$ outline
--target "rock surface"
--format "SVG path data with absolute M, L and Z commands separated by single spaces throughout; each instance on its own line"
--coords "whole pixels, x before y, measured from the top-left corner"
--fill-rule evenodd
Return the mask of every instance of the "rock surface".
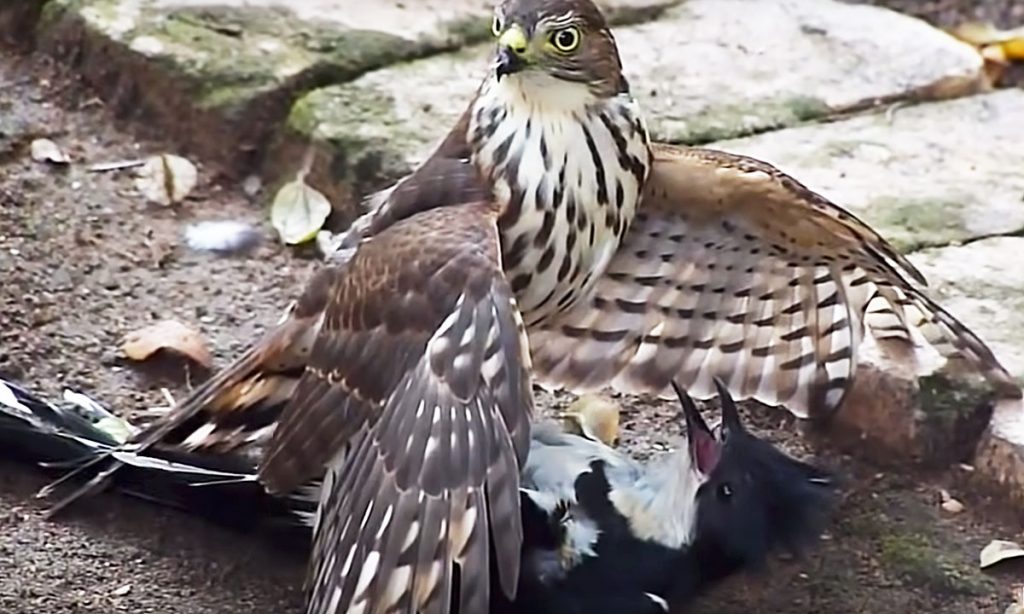
M 749 2 L 745 0 L 692 0 L 667 11 L 659 20 L 616 30 L 624 67 L 638 99 L 647 111 L 652 135 L 659 140 L 688 143 L 703 142 L 783 127 L 853 109 L 871 107 L 884 102 L 958 96 L 978 90 L 981 64 L 975 51 L 922 23 L 886 10 L 822 0 L 784 0 L 776 2 Z M 375 170 L 383 176 L 360 179 L 384 181 L 421 160 L 461 114 L 485 72 L 490 43 L 372 72 L 350 83 L 311 92 L 294 106 L 287 125 L 296 134 L 323 144 L 325 153 L 349 160 L 380 159 L 388 162 Z
M 976 463 L 978 479 L 997 485 L 1016 501 L 1024 501 L 1024 408 L 1019 399 L 1009 399 L 972 374 L 952 370 L 932 352 L 918 350 L 921 357 L 915 369 L 904 349 L 866 345 L 857 381 L 837 419 L 841 437 L 849 447 L 867 447 L 883 450 L 894 463 L 908 457 L 927 464 L 946 465 L 952 462 Z M 924 250 L 911 255 L 911 259 L 931 282 L 931 292 L 938 302 L 984 339 L 1011 374 L 1024 382 L 1024 273 L 1006 261 L 1024 250 L 1024 238 L 1001 237 L 978 240 L 965 245 Z
M 830 123 L 806 126 L 713 144 L 719 148 L 771 161 L 813 189 L 858 214 L 904 251 L 913 251 L 932 244 L 945 247 L 914 252 L 911 257 L 931 283 L 930 291 L 937 301 L 981 336 L 1016 377 L 1024 376 L 1024 340 L 1015 339 L 1024 315 L 1024 276 L 1006 260 L 1024 247 L 1024 240 L 1017 238 L 980 239 L 994 235 L 1020 233 L 1024 227 L 1024 152 L 1017 147 L 1015 135 L 1024 133 L 1024 91 L 1004 91 L 956 100 L 932 103 Z M 837 419 L 851 447 L 876 446 L 896 461 L 909 457 L 931 465 L 970 461 L 978 438 L 985 430 L 997 392 L 975 378 L 945 372 L 943 359 L 928 348 L 919 348 L 915 357 L 900 347 L 868 345 L 863 350 L 857 381 Z M 960 248 L 949 244 L 974 241 Z
M 956 100 L 899 108 L 840 121 L 772 132 L 748 138 L 715 143 L 713 147 L 766 160 L 865 220 L 903 251 L 1000 234 L 1024 231 L 1024 153 L 1018 136 L 1024 134 L 1024 90 L 1005 90 Z
M 856 213 L 904 251 L 912 252 L 933 244 L 943 248 L 918 251 L 910 256 L 931 283 L 930 293 L 947 309 L 981 336 L 1016 377 L 1024 377 L 1024 339 L 1015 338 L 1024 320 L 1024 274 L 1006 260 L 1024 248 L 1024 238 L 983 238 L 1024 231 L 1024 155 L 1015 135 L 1024 134 L 1024 91 L 1009 90 L 881 112 L 831 123 L 811 125 L 713 144 L 717 148 L 768 160 L 809 187 Z M 877 446 L 897 461 L 908 457 L 930 464 L 970 461 L 979 436 L 985 431 L 996 393 L 976 378 L 946 374 L 943 360 L 927 348 L 917 351 L 916 368 L 909 368 L 911 356 L 899 347 L 866 345 L 856 383 L 837 419 L 851 447 Z M 994 430 L 986 434 L 1000 448 L 999 434 Z
M 449 50 L 490 37 L 491 0 L 434 0 L 362 2 L 355 0 L 315 0 L 299 2 L 280 0 L 46 0 L 36 36 L 41 47 L 63 61 L 69 61 L 123 113 L 151 118 L 172 129 L 184 146 L 231 169 L 250 170 L 263 158 L 265 143 L 286 115 L 295 97 L 304 92 L 333 83 L 346 82 L 367 71 L 405 60 Z M 602 0 L 601 4 L 617 23 L 650 19 L 678 0 Z M 25 26 L 45 2 L 18 0 L 0 9 L 0 34 L 22 36 L 33 28 Z
M 1024 380 L 1024 269 L 1018 264 L 1024 249 L 1024 237 L 999 237 L 977 241 L 966 245 L 924 251 L 911 256 L 933 283 L 934 292 L 943 304 L 969 324 L 990 346 L 1010 372 L 1020 380 Z M 979 445 L 975 461 L 978 478 L 997 485 L 1018 503 L 1024 506 L 1024 406 L 1018 401 L 1007 400 L 996 405 L 989 427 Z M 1024 190 L 1020 190 L 1018 203 L 1024 201 Z

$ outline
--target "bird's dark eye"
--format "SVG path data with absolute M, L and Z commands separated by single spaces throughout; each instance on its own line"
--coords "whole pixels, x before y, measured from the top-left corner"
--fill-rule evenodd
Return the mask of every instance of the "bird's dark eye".
M 731 487 L 728 483 L 724 483 L 719 485 L 717 494 L 720 499 L 726 500 L 732 497 L 733 491 Z
M 579 46 L 581 38 L 581 34 L 579 29 L 575 27 L 568 27 L 552 32 L 549 38 L 551 45 L 557 50 L 563 53 L 573 52 Z
M 503 23 L 501 17 L 498 15 L 494 15 L 492 23 L 492 34 L 496 37 L 500 36 L 503 31 Z

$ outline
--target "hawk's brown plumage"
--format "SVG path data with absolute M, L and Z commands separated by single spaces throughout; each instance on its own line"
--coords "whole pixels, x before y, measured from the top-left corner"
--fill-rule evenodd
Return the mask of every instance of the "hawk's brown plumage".
M 330 467 L 318 514 L 312 569 L 312 612 L 357 611 L 445 611 L 452 596 L 452 563 L 458 563 L 461 571 L 457 599 L 462 612 L 485 611 L 488 603 L 488 540 L 493 538 L 499 578 L 506 593 L 513 593 L 517 580 L 521 534 L 518 500 L 518 466 L 525 460 L 531 405 L 525 332 L 498 262 L 497 210 L 487 202 L 437 208 L 401 221 L 364 242 L 336 281 L 309 365 L 260 467 L 260 478 L 273 491 L 289 491 Z
M 852 379 L 866 323 L 876 335 L 908 337 L 917 326 L 951 355 L 965 357 L 1002 386 L 1020 391 L 981 340 L 923 294 L 923 279 L 903 257 L 858 219 L 765 163 L 716 151 L 652 145 L 621 70 L 613 37 L 591 0 L 507 0 L 497 9 L 497 63 L 462 118 L 430 159 L 396 186 L 372 199 L 372 211 L 356 222 L 327 266 L 313 278 L 292 312 L 260 342 L 135 440 L 144 447 L 167 439 L 226 449 L 256 440 L 267 443 L 260 479 L 275 493 L 292 489 L 326 473 L 312 563 L 310 612 L 447 611 L 454 563 L 458 563 L 461 612 L 481 612 L 488 595 L 488 534 L 494 541 L 499 582 L 506 594 L 514 590 L 519 564 L 518 467 L 522 463 L 531 408 L 528 347 L 539 383 L 578 391 L 602 387 L 666 394 L 673 378 L 698 395 L 711 395 L 713 377 L 721 378 L 734 396 L 784 405 L 801 416 L 837 408 Z
M 580 391 L 611 385 L 622 391 L 672 395 L 669 385 L 673 378 L 695 395 L 714 395 L 713 377 L 722 378 L 735 396 L 784 406 L 801 416 L 835 410 L 853 378 L 865 321 L 877 336 L 910 338 L 910 328 L 918 328 L 945 354 L 965 358 L 1008 392 L 1020 390 L 983 342 L 922 292 L 922 275 L 880 236 L 855 217 L 768 164 L 750 158 L 707 149 L 654 146 L 654 165 L 631 229 L 588 302 L 528 329 L 538 383 Z

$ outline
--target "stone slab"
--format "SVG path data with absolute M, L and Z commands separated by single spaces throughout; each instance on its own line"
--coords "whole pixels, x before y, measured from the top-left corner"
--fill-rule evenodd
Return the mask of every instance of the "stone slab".
M 346 29 L 379 31 L 403 38 L 445 40 L 455 34 L 469 40 L 481 40 L 489 37 L 489 26 L 495 0 L 304 0 L 298 2 L 287 0 L 222 0 L 215 2 L 208 0 L 154 0 L 155 6 L 167 8 L 190 7 L 207 7 L 215 4 L 220 5 L 264 8 L 281 7 L 290 9 L 298 18 L 311 21 L 326 21 Z M 598 3 L 612 21 L 626 22 L 647 19 L 681 0 L 598 0 Z
M 14 6 L 45 6 L 36 34 L 41 47 L 74 67 L 124 114 L 142 115 L 178 137 L 188 149 L 236 168 L 251 168 L 262 158 L 269 135 L 281 124 L 295 96 L 320 86 L 348 81 L 364 72 L 397 62 L 453 49 L 489 38 L 493 0 L 309 0 L 298 2 L 287 0 L 6 0 Z M 603 4 L 615 20 L 628 23 L 651 18 L 679 0 L 603 0 Z M 0 8 L 0 27 L 21 27 L 36 12 L 6 8 Z
M 286 114 L 295 95 L 315 87 L 352 78 L 368 70 L 437 50 L 437 41 L 403 38 L 384 32 L 344 28 L 328 22 L 307 22 L 278 6 L 246 6 L 238 1 L 220 6 L 178 6 L 151 0 L 48 0 L 36 29 L 37 46 L 74 68 L 122 115 L 136 117 L 158 127 L 161 133 L 175 138 L 186 150 L 230 168 L 252 167 L 262 155 L 264 143 Z
M 925 358 L 914 365 L 900 352 L 868 344 L 852 393 L 837 418 L 839 441 L 873 453 L 880 449 L 887 454 L 871 456 L 898 462 L 909 457 L 930 464 L 969 463 L 977 466 L 976 477 L 1004 488 L 1011 498 L 1024 503 L 1024 407 L 1019 399 L 1006 398 L 975 376 L 944 369 L 941 360 L 919 351 Z M 1024 237 L 992 237 L 964 245 L 922 250 L 909 256 L 930 281 L 930 294 L 946 309 L 979 335 L 1018 381 L 1024 383 L 1024 269 L 1013 265 L 1024 251 Z
M 1010 372 L 1024 382 L 1024 267 L 1020 266 L 1024 252 L 1024 237 L 996 237 L 975 242 L 962 246 L 926 250 L 911 257 L 931 281 L 936 296 L 986 341 Z M 1019 400 L 1008 400 L 997 403 L 988 429 L 982 438 L 974 461 L 976 477 L 998 487 L 1016 503 L 1024 506 L 1024 407 Z M 1024 191 L 1020 201 L 1024 207 Z
M 903 251 L 958 242 L 991 235 L 1012 233 L 1024 230 L 1024 148 L 1020 147 L 1024 129 L 1024 90 L 1003 90 L 994 93 L 891 110 L 836 122 L 789 129 L 746 138 L 715 143 L 713 147 L 769 161 L 811 188 L 858 215 Z
M 932 295 L 946 308 L 960 318 L 985 340 L 1007 368 L 1019 380 L 1024 382 L 1024 265 L 1024 238 L 1017 236 L 1005 236 L 975 241 L 966 245 L 924 250 L 909 257 L 929 280 Z M 1018 194 L 1018 205 L 1024 209 L 1024 190 Z
M 993 415 L 990 427 L 980 442 L 975 460 L 976 476 L 987 485 L 994 486 L 1000 490 L 1000 494 L 1005 496 L 1018 505 L 1024 507 L 1024 409 L 1020 402 L 1007 402 L 997 406 Z
M 636 94 L 647 111 L 653 135 L 660 140 L 689 143 L 710 141 L 768 130 L 886 102 L 952 97 L 974 92 L 982 86 L 981 61 L 973 49 L 915 19 L 882 9 L 823 0 L 689 0 L 653 21 L 615 30 L 625 68 Z M 485 44 L 372 72 L 351 83 L 312 92 L 294 106 L 288 125 L 298 139 L 319 141 L 326 155 L 337 155 L 349 164 L 338 177 L 365 183 L 393 178 L 367 177 L 352 160 L 386 160 L 383 171 L 406 170 L 422 158 L 456 120 L 485 73 L 492 45 Z

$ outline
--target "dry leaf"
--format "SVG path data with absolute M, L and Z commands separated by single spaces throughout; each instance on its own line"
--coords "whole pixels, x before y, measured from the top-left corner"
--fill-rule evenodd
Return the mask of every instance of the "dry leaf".
M 30 145 L 30 153 L 33 160 L 37 162 L 41 162 L 59 165 L 65 165 L 70 163 L 70 159 L 67 155 L 54 141 L 44 138 L 40 138 L 32 141 Z
M 330 202 L 323 194 L 306 184 L 301 173 L 295 180 L 282 186 L 276 194 L 271 207 L 271 222 L 285 243 L 291 245 L 303 243 L 313 239 L 324 224 L 332 209 Z
M 948 491 L 944 489 L 940 490 L 941 508 L 945 511 L 952 514 L 957 514 L 964 511 L 965 507 L 960 501 L 952 497 Z
M 147 200 L 166 206 L 182 201 L 196 186 L 198 179 L 198 171 L 195 165 L 185 158 L 170 154 L 162 154 L 148 158 L 138 170 L 135 185 Z
M 959 500 L 951 498 L 941 504 L 942 509 L 949 513 L 953 514 L 957 514 L 964 511 L 965 507 Z
M 952 35 L 976 48 L 985 61 L 985 73 L 990 82 L 997 83 L 1005 69 L 1011 62 L 1024 61 L 1024 27 L 1008 30 L 1000 30 L 990 23 L 976 22 L 970 22 L 962 24 L 950 31 Z
M 206 345 L 205 341 L 197 331 L 175 320 L 164 320 L 131 333 L 127 335 L 121 349 L 130 360 L 145 361 L 161 350 L 171 351 L 184 356 L 207 369 L 212 366 L 212 357 Z
M 1018 35 L 1010 39 L 1000 43 L 1006 57 L 1012 61 L 1024 61 L 1024 29 L 1018 29 Z
M 993 540 L 981 550 L 980 559 L 980 566 L 983 570 L 1007 560 L 1024 559 L 1024 547 L 1014 542 L 1002 540 Z
M 987 44 L 998 41 L 1000 31 L 993 24 L 984 22 L 965 22 L 953 28 L 950 32 L 953 36 L 976 47 L 980 47 Z

